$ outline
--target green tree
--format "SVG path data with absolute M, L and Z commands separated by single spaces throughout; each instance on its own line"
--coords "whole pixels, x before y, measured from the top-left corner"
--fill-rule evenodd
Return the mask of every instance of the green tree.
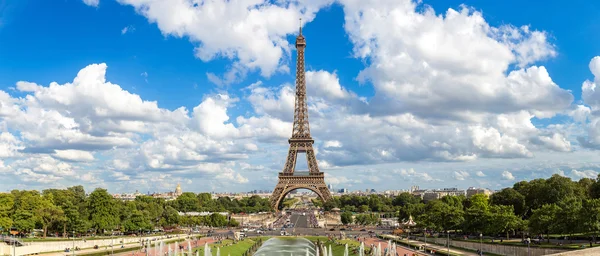
M 405 206 L 411 204 L 416 204 L 421 202 L 421 199 L 407 192 L 404 192 L 400 194 L 393 199 L 393 205 L 396 206 Z
M 89 218 L 91 226 L 96 232 L 101 231 L 103 233 L 107 230 L 116 228 L 118 223 L 118 215 L 114 215 L 114 210 L 117 205 L 114 199 L 105 189 L 97 188 L 89 195 L 88 202 L 88 208 L 90 213 Z
M 594 183 L 590 184 L 589 189 L 589 194 L 591 198 L 595 199 L 600 198 L 600 174 L 599 174 L 596 179 Z
M 341 222 L 345 225 L 351 224 L 353 221 L 352 217 L 352 213 L 350 212 L 343 212 L 340 217 L 341 217 Z
M 199 206 L 199 201 L 197 197 L 194 193 L 188 192 L 184 192 L 175 200 L 176 202 L 176 209 L 181 212 L 193 212 L 198 210 Z
M 490 217 L 489 224 L 490 230 L 492 234 L 501 233 L 506 233 L 507 240 L 510 239 L 509 232 L 511 231 L 515 231 L 521 227 L 522 220 L 514 214 L 514 210 L 512 206 L 500 205 L 492 205 L 490 208 Z
M 1 195 L 0 193 L 0 231 L 7 229 L 11 227 L 13 222 L 11 218 L 10 217 L 11 210 L 13 209 L 14 205 L 14 196 L 11 194 L 6 193 L 2 193 Z
M 561 233 L 560 231 L 559 222 L 557 218 L 559 213 L 562 209 L 555 204 L 544 204 L 541 208 L 533 210 L 533 212 L 529 220 L 529 227 L 532 232 L 539 234 L 546 234 L 547 240 L 549 244 L 549 234 L 554 232 Z
M 399 221 L 402 221 L 407 219 L 411 216 L 415 217 L 413 218 L 418 218 L 418 216 L 420 216 L 425 212 L 426 206 L 424 203 L 418 202 L 420 203 L 412 204 L 407 204 L 399 208 L 398 214 Z
M 138 210 L 133 210 L 133 211 L 129 217 L 124 221 L 123 226 L 125 231 L 136 231 L 140 230 L 144 231 L 152 229 L 152 225 L 148 217 L 142 211 Z
M 12 217 L 13 221 L 13 226 L 19 231 L 27 233 L 32 231 L 35 227 L 35 225 L 37 220 L 32 212 L 27 210 L 18 209 L 13 215 Z
M 467 200 L 467 205 L 469 205 L 464 214 L 464 218 L 463 229 L 468 232 L 479 232 L 483 233 L 489 230 L 489 221 L 491 217 L 490 215 L 488 197 L 483 194 L 478 194 L 473 196 Z
M 594 233 L 593 240 L 593 244 L 595 244 L 598 231 L 600 230 L 600 199 L 589 199 L 583 201 L 582 208 L 580 212 L 581 217 L 580 218 L 582 226 L 586 231 L 590 231 Z
M 525 197 L 513 188 L 505 188 L 500 191 L 491 195 L 490 199 L 490 203 L 494 205 L 498 205 L 513 206 L 514 212 L 517 216 L 524 216 L 526 213 Z
M 174 208 L 170 206 L 166 206 L 164 211 L 163 212 L 162 220 L 163 226 L 168 225 L 173 225 L 177 224 L 179 220 L 179 216 L 178 212 Z
M 582 208 L 582 199 L 574 197 L 569 197 L 559 202 L 559 206 L 561 210 L 557 213 L 557 222 L 560 227 L 561 232 L 568 233 L 571 240 L 573 234 L 579 232 L 582 228 L 581 224 L 583 221 L 579 218 L 581 217 L 580 212 Z
M 239 227 L 240 223 L 235 219 L 234 218 L 230 218 L 228 225 L 230 227 Z
M 52 196 L 48 196 L 51 198 L 45 198 L 42 202 L 42 206 L 37 209 L 36 213 L 42 225 L 43 231 L 43 238 L 46 238 L 48 229 L 49 226 L 57 222 L 65 220 L 64 213 L 62 209 L 52 203 Z
M 438 231 L 445 231 L 453 229 L 458 228 L 460 224 L 464 221 L 464 213 L 462 209 L 455 207 L 449 205 L 440 200 L 432 200 L 427 203 L 425 213 L 418 218 L 418 222 L 423 222 L 423 225 L 430 229 Z
M 364 213 L 368 212 L 370 209 L 368 205 L 361 205 L 359 208 L 359 212 Z
M 226 227 L 228 222 L 226 217 L 218 213 L 213 213 L 205 218 L 207 226 L 216 227 Z

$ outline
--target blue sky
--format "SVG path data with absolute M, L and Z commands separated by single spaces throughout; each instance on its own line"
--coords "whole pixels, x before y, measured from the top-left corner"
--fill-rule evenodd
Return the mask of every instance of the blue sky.
M 261 5 L 215 0 L 194 6 L 191 1 L 104 0 L 24 1 L 9 0 L 0 3 L 0 173 L 7 173 L 3 188 L 43 188 L 84 184 L 87 188 L 106 187 L 115 192 L 171 190 L 177 182 L 190 191 L 245 191 L 255 189 L 272 189 L 286 156 L 286 138 L 291 133 L 292 99 L 296 53 L 293 47 L 300 16 L 305 20 L 303 32 L 307 39 L 306 64 L 311 123 L 321 169 L 327 173 L 327 181 L 338 188 L 406 189 L 414 184 L 422 187 L 479 186 L 498 189 L 519 180 L 546 177 L 556 173 L 577 179 L 596 176 L 599 169 L 597 158 L 600 141 L 599 94 L 595 88 L 594 66 L 600 68 L 598 37 L 600 2 L 578 0 L 566 5 L 558 1 L 534 2 L 425 0 L 421 2 L 376 0 L 368 1 L 252 1 Z M 223 82 L 235 70 L 235 79 Z M 586 79 L 589 86 L 583 92 L 582 85 Z

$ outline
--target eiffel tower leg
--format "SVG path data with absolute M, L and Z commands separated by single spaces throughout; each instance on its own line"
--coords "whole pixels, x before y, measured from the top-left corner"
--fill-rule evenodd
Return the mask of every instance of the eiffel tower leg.
M 284 191 L 286 189 L 286 185 L 281 182 L 279 182 L 276 186 L 270 198 L 270 203 L 272 210 L 273 208 L 275 212 L 278 212 L 278 206 L 279 202 L 284 198 L 281 197 L 285 196 Z
M 290 145 L 290 146 L 286 160 L 286 163 L 283 169 L 283 172 L 286 173 L 293 173 L 295 168 L 295 166 L 297 159 L 297 149 Z
M 320 172 L 318 166 L 314 151 L 312 144 L 310 144 L 306 143 L 308 144 L 306 147 L 306 153 L 307 163 L 309 170 L 309 172 Z

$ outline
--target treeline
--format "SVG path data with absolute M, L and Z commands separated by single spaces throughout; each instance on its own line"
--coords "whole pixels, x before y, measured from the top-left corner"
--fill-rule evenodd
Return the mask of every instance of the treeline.
M 407 193 L 403 193 L 393 198 L 389 198 L 377 195 L 363 196 L 344 195 L 327 202 L 322 206 L 327 210 L 337 207 L 346 212 L 388 212 L 398 217 L 399 221 L 406 221 L 411 214 L 418 227 L 434 231 L 458 231 L 466 234 L 505 235 L 520 232 L 532 234 L 564 234 L 587 233 L 594 234 L 600 230 L 600 176 L 596 179 L 584 178 L 578 181 L 574 181 L 569 178 L 558 175 L 554 175 L 547 179 L 537 179 L 530 181 L 522 181 L 489 196 L 481 194 L 467 198 L 463 196 L 448 196 L 425 203 L 420 198 Z
M 149 231 L 160 227 L 189 226 L 209 226 L 214 227 L 235 226 L 239 224 L 233 219 L 229 220 L 225 215 L 215 214 L 207 216 L 179 216 L 179 212 L 209 211 L 214 212 L 253 212 L 269 210 L 268 201 L 257 196 L 237 200 L 226 197 L 213 200 L 210 194 L 206 193 L 197 194 L 191 193 L 184 193 L 175 200 L 167 201 L 149 196 L 138 196 L 135 200 L 124 202 L 114 198 L 104 189 L 96 189 L 87 196 L 82 186 L 74 186 L 63 190 L 59 189 L 48 189 L 41 192 L 34 190 L 14 190 L 9 193 L 0 193 L 0 232 L 15 230 L 25 234 L 30 233 L 35 229 L 42 229 L 44 238 L 48 232 L 62 234 L 74 232 L 78 234 L 93 233 L 101 234 L 113 231 L 130 232 Z
M 353 214 L 350 212 L 346 211 L 341 214 L 341 222 L 345 225 L 355 223 L 353 224 L 364 225 L 377 225 L 381 224 L 381 222 L 378 214 L 360 214 L 354 215 L 353 219 Z

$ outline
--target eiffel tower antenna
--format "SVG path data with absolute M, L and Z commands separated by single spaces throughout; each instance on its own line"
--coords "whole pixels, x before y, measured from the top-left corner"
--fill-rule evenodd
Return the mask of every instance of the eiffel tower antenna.
M 286 161 L 282 171 L 279 174 L 279 180 L 270 199 L 271 207 L 277 212 L 282 199 L 289 193 L 297 189 L 307 189 L 312 191 L 324 202 L 329 201 L 332 197 L 328 188 L 324 180 L 324 173 L 319 170 L 313 146 L 314 141 L 310 133 L 306 92 L 304 53 L 306 46 L 306 41 L 302 33 L 301 18 L 300 21 L 299 36 L 297 36 L 295 45 L 297 50 L 296 85 L 294 120 L 293 124 L 292 135 L 288 142 L 290 144 Z M 305 153 L 308 166 L 308 172 L 295 172 L 298 153 Z

